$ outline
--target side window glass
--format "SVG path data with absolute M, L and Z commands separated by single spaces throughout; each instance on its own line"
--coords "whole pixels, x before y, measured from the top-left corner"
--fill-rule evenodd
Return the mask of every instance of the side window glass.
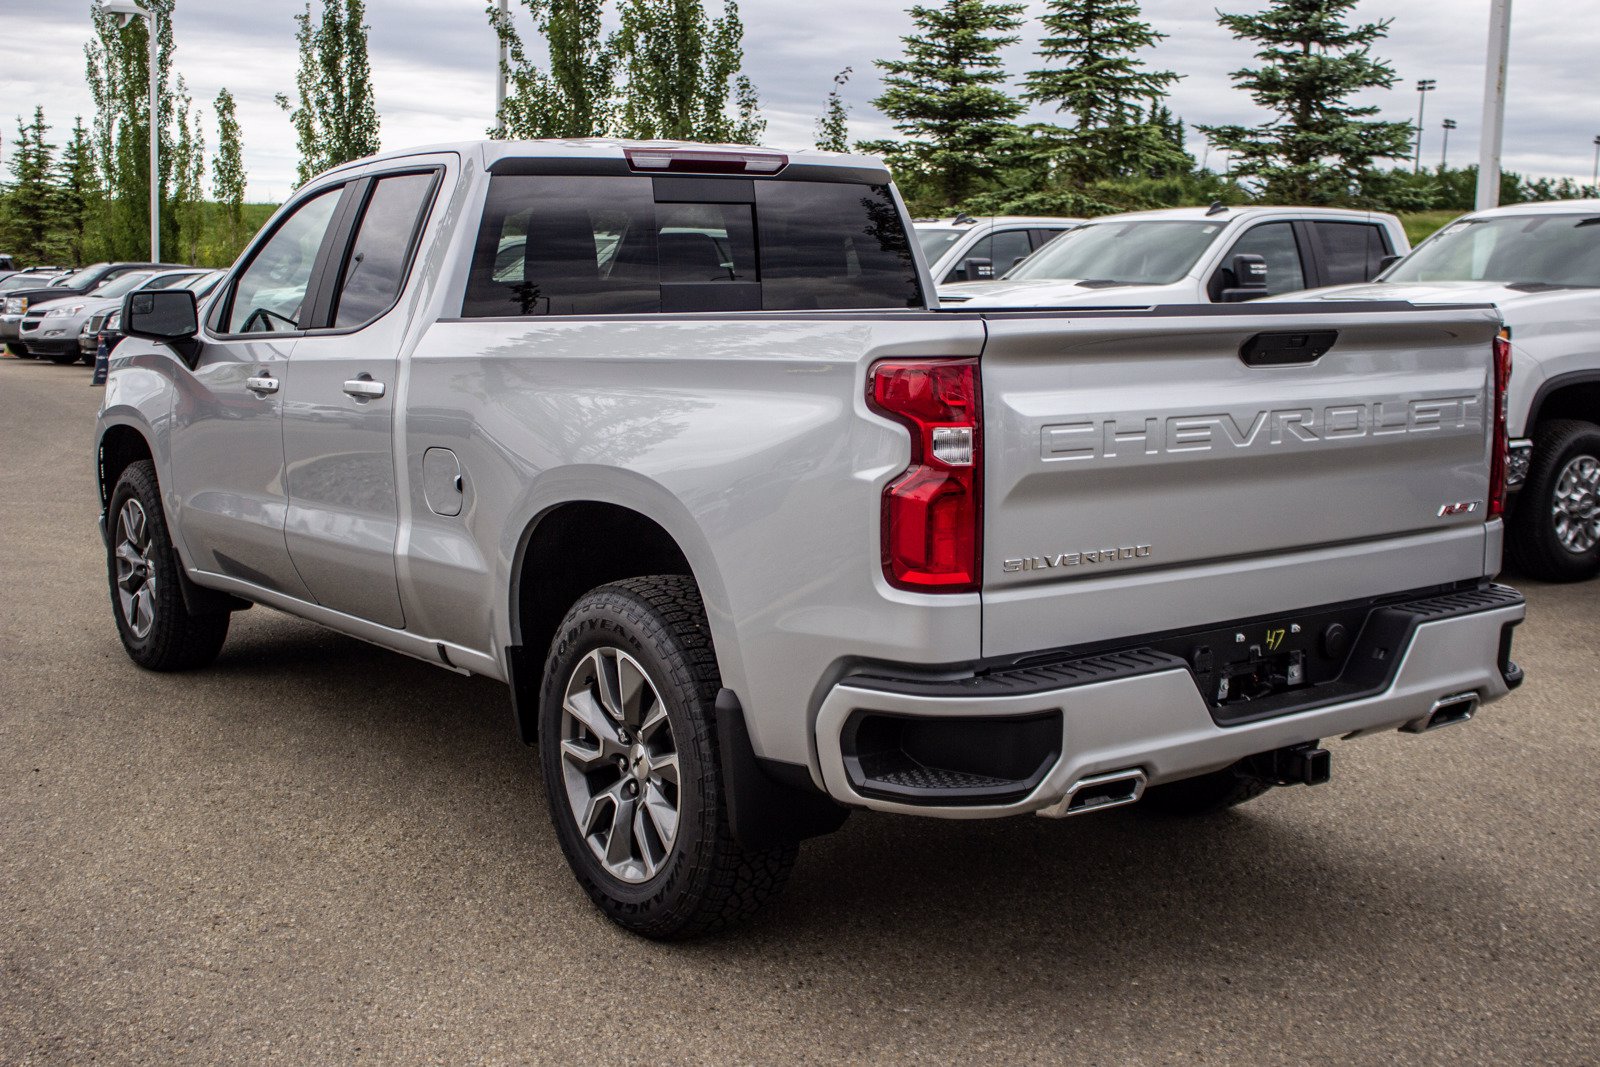
M 1322 273 L 1325 284 L 1348 284 L 1369 281 L 1376 275 L 1379 263 L 1388 254 L 1380 228 L 1372 224 L 1336 222 L 1314 222 L 1323 253 Z
M 1013 268 L 1019 260 L 1030 254 L 1032 250 L 1027 231 L 1022 230 L 1000 232 L 992 237 L 991 256 L 994 266 L 995 277 L 999 278 Z
M 344 187 L 337 187 L 321 193 L 304 203 L 280 225 L 237 279 L 223 332 L 233 334 L 298 330 L 312 269 Z
M 962 258 L 954 265 L 941 284 L 948 283 L 959 283 L 974 279 L 968 279 L 966 272 L 967 261 L 976 258 L 993 260 L 994 237 L 984 237 L 976 242 L 962 254 Z M 994 276 L 999 277 L 998 265 Z
M 436 179 L 432 172 L 381 178 L 374 185 L 342 275 L 334 324 L 335 328 L 348 329 L 364 326 L 389 310 L 397 300 L 404 281 L 416 237 Z
M 661 310 L 661 279 L 656 250 L 656 205 L 650 177 L 539 176 L 503 175 L 492 180 L 462 311 L 467 317 L 635 313 Z
M 1267 295 L 1294 292 L 1306 288 L 1305 281 L 1292 224 L 1287 222 L 1266 223 L 1250 229 L 1233 246 L 1223 264 L 1225 269 L 1235 255 L 1248 254 L 1262 256 L 1267 264 Z

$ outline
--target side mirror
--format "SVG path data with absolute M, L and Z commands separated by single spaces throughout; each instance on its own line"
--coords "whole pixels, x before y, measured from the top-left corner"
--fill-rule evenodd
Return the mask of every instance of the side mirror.
M 966 281 L 986 281 L 995 279 L 995 272 L 992 260 L 987 258 L 973 257 L 965 260 L 961 269 L 961 273 Z
M 1232 277 L 1232 286 L 1223 288 L 1220 298 L 1221 302 L 1241 302 L 1267 295 L 1267 279 L 1268 269 L 1264 256 L 1249 254 L 1240 254 L 1232 257 L 1227 271 Z
M 1379 262 L 1375 273 L 1373 277 L 1377 277 L 1388 271 L 1394 265 L 1400 261 L 1403 257 L 1399 255 L 1395 255 L 1391 254 L 1382 258 Z
M 184 289 L 134 291 L 125 296 L 122 309 L 123 334 L 170 345 L 187 361 L 191 360 L 198 347 L 195 340 L 199 330 L 198 310 L 194 292 Z

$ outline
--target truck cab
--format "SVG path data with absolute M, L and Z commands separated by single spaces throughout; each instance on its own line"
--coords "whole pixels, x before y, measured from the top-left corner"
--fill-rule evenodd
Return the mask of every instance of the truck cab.
M 994 280 L 940 285 L 941 304 L 968 307 L 1141 306 L 1240 302 L 1322 286 L 1371 280 L 1395 256 L 1410 250 L 1400 221 L 1389 214 L 1315 208 L 1231 207 L 1219 203 L 1207 208 L 1183 208 L 1116 215 L 1089 220 Z
M 918 219 L 913 224 L 915 237 L 937 285 L 954 285 L 969 281 L 987 281 L 1002 277 L 1022 260 L 1085 220 L 1066 217 L 987 216 L 977 217 L 962 213 L 948 219 Z

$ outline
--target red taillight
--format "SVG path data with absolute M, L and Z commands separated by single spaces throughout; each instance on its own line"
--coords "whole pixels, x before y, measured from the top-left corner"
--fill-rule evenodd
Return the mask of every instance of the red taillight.
M 884 490 L 882 510 L 882 549 L 885 577 L 897 588 L 925 592 L 971 592 L 980 587 L 982 433 L 978 363 L 976 359 L 893 361 L 875 363 L 868 379 L 868 403 L 875 410 L 907 426 L 911 437 L 911 465 Z
M 1505 510 L 1507 469 L 1509 445 L 1508 424 L 1509 389 L 1512 365 L 1512 352 L 1509 329 L 1503 329 L 1494 341 L 1494 361 L 1493 430 L 1488 508 L 1488 518 L 1503 516 Z

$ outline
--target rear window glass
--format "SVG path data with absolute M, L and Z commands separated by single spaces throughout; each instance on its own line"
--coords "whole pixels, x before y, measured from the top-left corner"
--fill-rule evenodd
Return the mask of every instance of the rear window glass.
M 1313 223 L 1321 241 L 1324 258 L 1322 271 L 1324 284 L 1349 284 L 1369 281 L 1376 275 L 1383 259 L 1389 254 L 1380 227 L 1372 224 L 1317 221 Z
M 720 181 L 660 182 L 650 176 L 499 176 L 493 178 L 463 307 L 468 317 L 646 313 L 650 312 L 886 308 L 921 306 L 921 296 L 910 243 L 888 187 L 845 183 Z

